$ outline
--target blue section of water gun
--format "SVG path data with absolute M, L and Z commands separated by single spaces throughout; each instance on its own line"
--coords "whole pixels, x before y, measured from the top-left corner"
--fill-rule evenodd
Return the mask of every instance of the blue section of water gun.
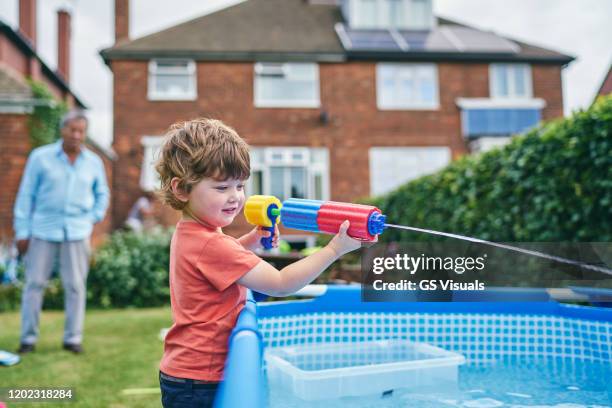
M 293 199 L 291 198 L 284 201 L 281 210 L 281 221 L 284 227 L 306 231 L 319 232 L 317 220 L 318 211 L 324 202 L 319 200 Z
M 263 227 L 264 230 L 272 232 L 270 236 L 261 238 L 261 242 L 262 246 L 266 249 L 272 249 L 272 242 L 274 237 L 277 215 L 275 215 L 273 210 L 279 207 L 275 204 L 271 204 L 267 210 L 267 215 L 269 219 L 273 222 L 271 227 Z
M 386 215 L 384 215 L 379 212 L 373 212 L 370 216 L 368 220 L 368 230 L 371 235 L 377 235 L 382 233 L 386 227 L 385 222 L 386 224 Z

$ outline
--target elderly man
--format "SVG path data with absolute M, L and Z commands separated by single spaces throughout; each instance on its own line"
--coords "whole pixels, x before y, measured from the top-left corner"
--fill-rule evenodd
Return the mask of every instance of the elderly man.
M 60 272 L 64 290 L 66 316 L 63 343 L 63 348 L 74 353 L 82 353 L 83 326 L 86 300 L 86 281 L 89 268 L 90 247 L 89 240 L 94 224 L 103 219 L 109 202 L 109 192 L 103 162 L 98 156 L 84 146 L 88 121 L 83 112 L 75 110 L 66 114 L 60 122 L 62 138 L 55 143 L 37 148 L 31 152 L 24 171 L 14 209 L 14 228 L 18 251 L 25 256 L 26 281 L 22 297 L 21 342 L 18 353 L 33 352 L 38 336 L 39 317 L 45 288 L 58 255 Z

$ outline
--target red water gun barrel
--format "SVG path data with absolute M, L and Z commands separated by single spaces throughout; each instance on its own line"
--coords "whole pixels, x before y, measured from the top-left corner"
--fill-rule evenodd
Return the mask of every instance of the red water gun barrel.
M 371 223 L 373 218 L 381 214 L 380 210 L 373 206 L 359 204 L 325 201 L 318 210 L 317 219 L 317 223 L 320 231 L 334 234 L 338 232 L 340 226 L 345 220 L 349 220 L 350 226 L 347 232 L 349 236 L 367 241 L 371 241 L 375 239 L 377 234 L 373 234 L 372 227 Z

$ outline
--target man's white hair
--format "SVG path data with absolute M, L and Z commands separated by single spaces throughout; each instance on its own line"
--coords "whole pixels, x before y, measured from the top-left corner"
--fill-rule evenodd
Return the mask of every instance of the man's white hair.
M 60 125 L 60 129 L 62 129 L 66 127 L 69 123 L 70 122 L 74 120 L 78 120 L 82 119 L 86 121 L 86 122 L 88 126 L 88 120 L 84 110 L 77 109 L 73 109 L 68 112 L 61 118 Z

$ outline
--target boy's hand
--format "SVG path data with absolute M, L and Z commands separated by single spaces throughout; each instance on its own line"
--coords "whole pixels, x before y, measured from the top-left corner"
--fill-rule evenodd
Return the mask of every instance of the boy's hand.
M 347 234 L 347 230 L 349 229 L 350 223 L 347 219 L 340 226 L 338 234 L 327 244 L 337 255 L 339 257 L 347 253 L 360 248 L 362 243 L 362 241 L 352 238 Z
M 261 242 L 261 238 L 269 237 L 271 233 L 265 230 L 261 226 L 257 226 L 248 233 L 238 239 L 244 247 L 250 250 L 254 250 L 262 248 Z M 279 232 L 278 225 L 275 225 L 275 234 L 272 241 L 272 247 L 277 249 L 280 234 Z

